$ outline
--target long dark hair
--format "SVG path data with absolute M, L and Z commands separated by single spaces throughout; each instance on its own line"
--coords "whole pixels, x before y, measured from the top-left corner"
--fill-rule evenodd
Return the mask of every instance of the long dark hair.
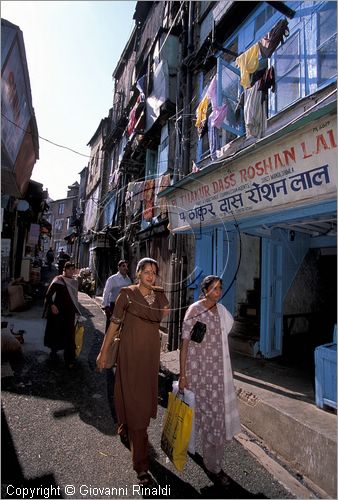
M 201 288 L 201 297 L 203 298 L 210 287 L 212 285 L 217 281 L 218 283 L 219 281 L 222 286 L 222 280 L 219 276 L 215 275 L 208 275 L 210 276 L 206 276 L 202 281 L 200 286 Z

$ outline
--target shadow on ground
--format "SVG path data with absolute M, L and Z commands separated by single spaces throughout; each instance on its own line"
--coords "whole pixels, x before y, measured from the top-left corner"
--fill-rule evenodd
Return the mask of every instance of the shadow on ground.
M 43 475 L 30 480 L 26 480 L 23 474 L 21 466 L 19 462 L 10 431 L 5 414 L 1 407 L 1 431 L 2 443 L 1 441 L 2 450 L 6 450 L 6 460 L 2 460 L 1 467 L 1 499 L 12 498 L 24 498 L 23 493 L 23 488 L 35 489 L 34 498 L 41 499 L 46 498 L 46 492 L 52 493 L 53 498 L 64 498 L 61 492 L 61 488 L 57 485 L 53 474 Z
M 87 318 L 84 341 L 82 351 L 75 367 L 71 369 L 67 368 L 63 361 L 62 352 L 58 352 L 58 358 L 56 362 L 50 360 L 48 353 L 36 346 L 34 350 L 26 351 L 24 355 L 24 362 L 14 367 L 15 373 L 14 377 L 2 379 L 2 390 L 18 394 L 68 402 L 73 408 L 54 412 L 54 418 L 59 419 L 71 413 L 78 413 L 81 419 L 87 424 L 95 427 L 101 432 L 108 435 L 115 435 L 113 422 L 107 398 L 106 373 L 97 373 L 95 360 L 100 349 L 103 337 L 101 332 L 97 330 L 91 318 L 92 314 L 86 309 L 82 307 L 82 314 Z

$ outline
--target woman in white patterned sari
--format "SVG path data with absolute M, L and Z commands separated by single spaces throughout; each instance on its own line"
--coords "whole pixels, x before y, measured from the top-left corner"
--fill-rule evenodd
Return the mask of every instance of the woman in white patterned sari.
M 182 328 L 182 343 L 180 353 L 180 368 L 179 389 L 188 388 L 194 392 L 196 401 L 195 416 L 196 437 L 200 435 L 202 443 L 203 462 L 214 482 L 222 486 L 229 486 L 229 478 L 221 468 L 226 444 L 232 440 L 233 436 L 241 431 L 236 394 L 234 386 L 228 343 L 228 336 L 234 321 L 232 316 L 222 304 L 218 304 L 222 294 L 222 280 L 217 276 L 212 275 L 205 277 L 201 284 L 202 298 L 190 306 L 186 312 Z M 203 325 L 196 322 L 204 323 L 207 327 L 203 338 Z M 197 332 L 197 341 L 203 339 L 199 342 L 193 341 Z

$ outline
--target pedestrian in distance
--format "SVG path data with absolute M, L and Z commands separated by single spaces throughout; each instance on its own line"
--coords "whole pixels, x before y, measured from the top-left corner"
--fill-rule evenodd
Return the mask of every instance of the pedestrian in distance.
M 186 312 L 182 326 L 182 343 L 180 351 L 180 367 L 179 390 L 190 389 L 195 393 L 195 419 L 196 441 L 201 443 L 204 465 L 215 484 L 226 487 L 230 484 L 229 478 L 221 468 L 226 445 L 230 443 L 234 435 L 241 432 L 237 400 L 233 379 L 228 343 L 228 335 L 233 325 L 233 317 L 223 305 L 218 303 L 222 295 L 222 280 L 217 276 L 212 275 L 204 278 L 201 284 L 202 298 L 192 304 Z M 197 333 L 204 330 L 204 336 Z
M 59 275 L 61 275 L 63 271 L 64 266 L 66 262 L 70 261 L 70 257 L 68 254 L 64 252 L 63 248 L 61 248 L 58 259 L 58 269 Z
M 144 258 L 139 261 L 136 268 L 137 284 L 122 288 L 116 300 L 112 318 L 97 359 L 97 366 L 100 371 L 107 366 L 107 353 L 121 322 L 123 322 L 120 338 L 120 344 L 116 371 L 115 390 L 115 404 L 118 422 L 118 433 L 125 444 L 131 446 L 133 466 L 141 485 L 146 486 L 152 483 L 152 479 L 149 473 L 148 438 L 147 430 L 151 418 L 156 418 L 157 410 L 159 361 L 160 363 L 160 342 L 159 327 L 162 320 L 169 312 L 168 301 L 162 288 L 155 285 L 159 270 L 158 263 L 150 258 Z
M 64 360 L 67 367 L 72 368 L 75 362 L 75 323 L 76 315 L 80 315 L 80 310 L 78 300 L 78 282 L 73 277 L 75 269 L 75 265 L 70 262 L 66 262 L 63 269 L 63 274 L 55 277 L 49 286 L 46 293 L 45 300 L 44 316 L 47 320 L 44 339 L 44 345 L 51 349 L 51 361 L 57 361 L 57 353 L 60 349 L 64 351 Z
M 118 263 L 118 272 L 110 276 L 107 280 L 104 289 L 103 294 L 102 309 L 104 310 L 106 317 L 106 327 L 105 331 L 107 331 L 113 311 L 116 299 L 119 294 L 122 287 L 130 286 L 132 282 L 128 275 L 128 264 L 126 260 L 120 260 Z
M 54 252 L 52 248 L 53 247 L 50 247 L 46 254 L 46 258 L 48 267 L 48 270 L 51 271 L 52 269 L 52 265 L 54 261 L 55 255 L 54 257 Z
M 126 260 L 120 260 L 118 263 L 118 272 L 112 275 L 107 279 L 103 293 L 102 309 L 104 310 L 106 317 L 106 323 L 105 332 L 107 332 L 115 304 L 116 299 L 120 292 L 121 288 L 131 285 L 132 282 L 128 275 L 128 264 Z M 114 372 L 114 368 L 106 369 L 107 397 L 113 420 L 116 421 L 116 415 L 114 403 L 114 385 L 115 379 Z

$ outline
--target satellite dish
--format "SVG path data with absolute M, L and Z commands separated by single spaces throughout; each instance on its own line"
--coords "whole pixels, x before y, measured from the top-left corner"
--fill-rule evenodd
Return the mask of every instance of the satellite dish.
M 16 206 L 17 211 L 23 212 L 27 211 L 30 207 L 29 203 L 25 200 L 18 200 L 17 207 Z

